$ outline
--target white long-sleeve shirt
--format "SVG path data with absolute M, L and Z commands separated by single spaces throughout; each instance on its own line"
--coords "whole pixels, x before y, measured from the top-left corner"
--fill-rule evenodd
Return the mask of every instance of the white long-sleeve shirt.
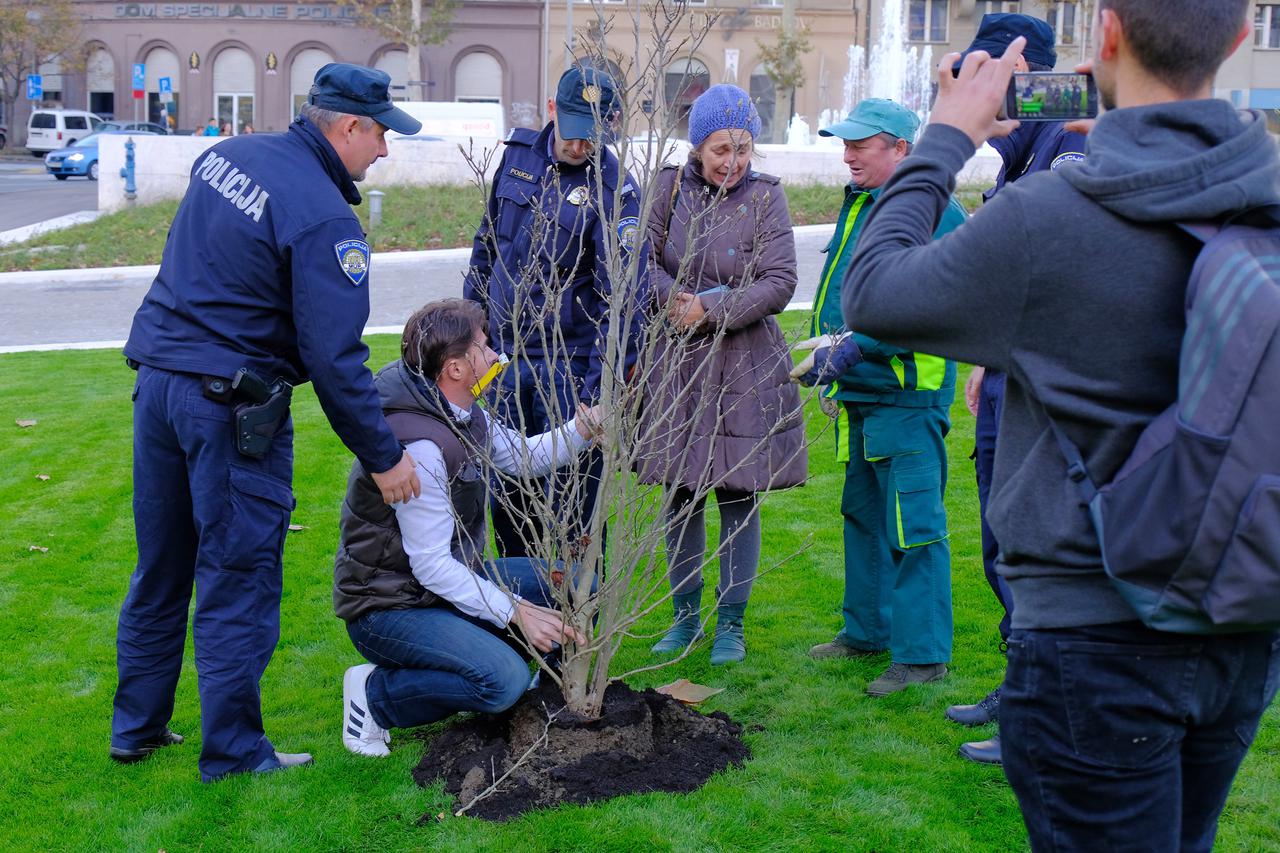
M 394 506 L 403 544 L 413 574 L 423 587 L 458 608 L 463 613 L 483 619 L 501 627 L 510 623 L 518 598 L 453 558 L 451 544 L 457 521 L 452 504 L 443 454 L 438 445 L 428 439 L 410 443 L 407 449 L 417 465 L 421 486 L 420 496 Z M 490 457 L 493 464 L 505 473 L 541 476 L 567 463 L 587 445 L 572 420 L 559 429 L 528 438 L 485 414 L 488 424 Z M 470 421 L 470 412 L 450 403 L 454 416 L 463 423 Z

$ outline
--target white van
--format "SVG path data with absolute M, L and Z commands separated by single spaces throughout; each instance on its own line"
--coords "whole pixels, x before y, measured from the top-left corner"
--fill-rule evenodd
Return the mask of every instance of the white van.
M 55 109 L 37 109 L 31 115 L 28 122 L 26 147 L 34 157 L 42 157 L 49 151 L 64 148 L 94 131 L 104 121 L 98 115 L 87 111 Z

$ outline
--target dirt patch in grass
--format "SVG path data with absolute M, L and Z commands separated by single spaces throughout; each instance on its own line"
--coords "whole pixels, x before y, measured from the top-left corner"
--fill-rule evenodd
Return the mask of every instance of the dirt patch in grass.
M 608 686 L 601 719 L 587 722 L 564 709 L 559 690 L 548 678 L 501 715 L 476 715 L 449 728 L 433 742 L 427 754 L 413 772 L 414 780 L 424 787 L 443 777 L 446 792 L 455 797 L 455 810 L 466 805 L 505 774 L 533 745 L 538 747 L 491 793 L 466 813 L 490 820 L 506 820 L 530 810 L 567 803 L 584 804 L 625 794 L 656 791 L 689 792 L 702 786 L 712 775 L 730 766 L 741 766 L 751 753 L 741 739 L 742 727 L 720 711 L 706 716 L 650 689 L 638 693 L 620 682 Z M 548 727 L 548 715 L 557 715 Z

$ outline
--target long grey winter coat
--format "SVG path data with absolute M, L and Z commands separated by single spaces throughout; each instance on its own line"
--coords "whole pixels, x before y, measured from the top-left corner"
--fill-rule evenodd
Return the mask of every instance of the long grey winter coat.
M 734 491 L 755 492 L 802 484 L 808 469 L 799 391 L 789 380 L 790 356 L 775 317 L 791 301 L 796 285 L 795 248 L 787 202 L 778 178 L 753 171 L 717 201 L 717 188 L 703 181 L 698 162 L 691 159 L 682 169 L 668 167 L 659 176 L 647 232 L 656 263 L 650 263 L 653 317 L 649 329 L 653 360 L 640 359 L 646 387 L 639 472 L 642 482 L 694 488 L 719 487 Z M 666 308 L 676 291 L 699 293 L 707 317 L 691 332 L 681 332 L 666 319 Z

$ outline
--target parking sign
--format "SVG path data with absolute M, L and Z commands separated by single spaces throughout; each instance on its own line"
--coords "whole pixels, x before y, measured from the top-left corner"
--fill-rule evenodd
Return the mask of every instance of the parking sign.
M 42 75 L 34 74 L 27 77 L 26 99 L 31 100 L 41 100 L 43 96 L 42 83 Z
M 132 65 L 132 88 L 135 90 L 145 90 L 145 63 L 136 63 Z
M 160 101 L 167 104 L 172 102 L 172 98 L 171 77 L 162 77 L 158 79 L 158 84 Z

